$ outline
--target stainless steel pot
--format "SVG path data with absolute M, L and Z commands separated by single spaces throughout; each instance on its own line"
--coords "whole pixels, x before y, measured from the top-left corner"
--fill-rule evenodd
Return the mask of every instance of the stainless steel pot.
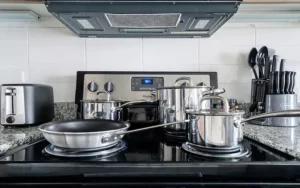
M 81 119 L 96 119 L 113 120 L 120 121 L 122 120 L 122 116 L 121 112 L 123 107 L 126 107 L 130 105 L 148 102 L 154 102 L 152 101 L 143 101 L 145 100 L 137 101 L 133 101 L 124 103 L 124 101 L 118 100 L 110 100 L 110 97 L 108 93 L 104 92 L 99 92 L 96 94 L 100 94 L 103 93 L 107 94 L 107 100 L 82 100 L 81 103 Z
M 229 111 L 229 106 L 228 102 L 225 98 L 218 96 L 206 96 L 201 99 L 201 103 L 203 101 L 215 99 L 223 101 L 224 106 L 224 110 L 211 110 L 189 111 L 187 112 L 190 121 L 188 125 L 187 135 L 188 141 L 194 144 L 207 146 L 222 147 L 238 147 L 240 143 L 243 139 L 243 131 L 242 127 L 243 123 L 249 121 L 262 118 L 271 117 L 294 117 L 300 115 L 300 110 L 292 110 L 276 112 L 262 114 L 255 116 L 253 116 L 247 119 L 243 119 L 244 111 Z
M 219 94 L 226 92 L 224 89 L 218 89 L 212 90 L 212 87 L 208 86 L 193 86 L 192 80 L 188 77 L 180 77 L 175 81 L 175 86 L 171 87 L 165 87 L 157 88 L 157 99 L 159 102 L 159 115 L 160 123 L 169 123 L 181 121 L 186 120 L 186 115 L 185 111 L 191 109 L 195 110 L 206 109 L 210 109 L 211 107 L 210 101 L 206 101 L 200 104 L 200 98 L 206 95 Z M 185 132 L 187 126 L 186 123 L 178 123 L 173 125 L 166 127 L 167 132 L 168 131 Z M 188 81 L 187 86 L 181 86 L 178 84 L 182 81 Z

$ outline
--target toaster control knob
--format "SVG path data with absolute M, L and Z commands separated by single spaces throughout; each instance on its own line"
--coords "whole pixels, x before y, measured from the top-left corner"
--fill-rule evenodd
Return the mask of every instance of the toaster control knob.
M 93 81 L 89 83 L 88 86 L 87 85 L 89 91 L 92 92 L 96 92 L 98 89 L 98 85 Z
M 6 120 L 7 123 L 14 123 L 15 122 L 15 118 L 11 116 L 9 117 L 7 117 Z
M 114 84 L 111 82 L 107 82 L 106 84 L 105 82 L 104 88 L 106 92 L 113 92 L 114 90 Z

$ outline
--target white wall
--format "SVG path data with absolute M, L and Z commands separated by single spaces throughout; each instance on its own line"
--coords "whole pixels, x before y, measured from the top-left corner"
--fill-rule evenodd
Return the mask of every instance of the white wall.
M 83 39 L 77 37 L 66 28 L 41 22 L 32 24 L 0 24 L 0 84 L 4 83 L 21 82 L 44 83 L 52 85 L 55 89 L 55 102 L 65 102 L 74 100 L 76 70 L 99 71 L 217 71 L 219 78 L 219 87 L 224 87 L 227 91 L 225 96 L 229 98 L 236 98 L 242 102 L 250 102 L 250 85 L 252 73 L 247 64 L 247 54 L 253 46 L 259 47 L 266 45 L 277 50 L 278 54 L 287 59 L 287 68 L 296 71 L 300 70 L 299 58 L 300 46 L 300 27 L 282 28 L 226 27 L 221 29 L 212 37 L 208 39 Z

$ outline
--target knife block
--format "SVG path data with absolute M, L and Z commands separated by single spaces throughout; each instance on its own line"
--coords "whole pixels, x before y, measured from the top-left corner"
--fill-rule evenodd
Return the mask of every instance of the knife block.
M 268 112 L 272 112 L 288 110 L 293 110 L 298 109 L 297 102 L 297 95 L 295 94 L 268 94 L 267 96 L 266 94 L 265 111 Z M 267 118 L 253 121 L 249 122 L 258 125 L 271 126 L 290 127 L 294 127 L 299 125 L 299 118 L 297 117 L 275 117 L 271 118 Z

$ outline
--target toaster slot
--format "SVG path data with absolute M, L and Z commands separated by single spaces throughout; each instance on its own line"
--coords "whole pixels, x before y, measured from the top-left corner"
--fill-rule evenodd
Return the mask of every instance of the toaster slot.
M 6 108 L 6 115 L 16 115 L 16 89 L 14 88 L 7 88 L 5 91 L 5 96 L 6 102 L 5 100 Z

